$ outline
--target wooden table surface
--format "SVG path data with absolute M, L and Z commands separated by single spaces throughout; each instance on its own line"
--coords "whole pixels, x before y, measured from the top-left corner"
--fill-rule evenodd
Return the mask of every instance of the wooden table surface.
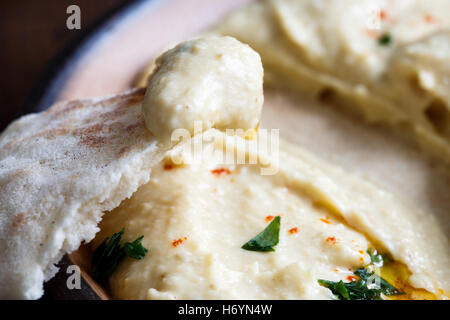
M 0 4 L 0 41 L 1 45 L 0 56 L 2 75 L 0 83 L 0 132 L 13 119 L 23 104 L 27 95 L 36 83 L 48 64 L 71 42 L 82 36 L 96 21 L 118 7 L 130 0 L 52 0 L 2 0 Z M 66 26 L 66 19 L 70 16 L 66 12 L 67 7 L 72 4 L 79 5 L 81 12 L 81 30 L 69 30 Z

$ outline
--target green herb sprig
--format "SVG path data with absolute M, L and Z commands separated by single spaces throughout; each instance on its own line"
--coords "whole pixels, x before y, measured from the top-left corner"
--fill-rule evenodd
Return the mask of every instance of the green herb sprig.
M 383 33 L 378 39 L 378 44 L 384 46 L 389 46 L 392 42 L 392 36 L 388 33 Z
M 359 281 L 364 281 L 367 283 L 372 277 L 372 281 L 380 285 L 378 290 L 380 290 L 385 296 L 400 295 L 404 294 L 406 293 L 400 291 L 397 289 L 383 278 L 378 275 L 373 271 L 368 270 L 370 269 L 364 268 L 360 268 L 355 271 L 355 273 L 361 280 Z
M 92 265 L 93 269 L 91 275 L 98 282 L 104 284 L 116 269 L 122 260 L 127 256 L 139 260 L 143 258 L 149 250 L 142 246 L 141 242 L 144 236 L 138 238 L 132 242 L 127 242 L 120 246 L 120 241 L 125 231 L 124 227 L 120 232 L 114 233 L 111 238 L 107 237 L 95 250 L 92 257 Z
M 390 257 L 386 254 L 379 254 L 376 249 L 372 248 L 370 248 L 366 251 L 370 257 L 371 261 L 371 263 L 377 267 L 381 267 L 386 263 L 391 261 Z
M 318 282 L 321 286 L 328 288 L 339 300 L 382 300 L 379 290 L 371 289 L 368 288 L 365 281 L 361 280 L 349 282 L 346 283 L 341 280 L 337 282 L 327 280 L 319 279 Z
M 381 267 L 386 262 L 391 261 L 387 254 L 378 254 L 376 250 L 370 247 L 367 251 L 371 259 L 371 265 L 365 268 L 359 268 L 354 272 L 359 278 L 359 280 L 348 282 L 339 281 L 337 282 L 327 280 L 319 279 L 318 282 L 321 286 L 328 288 L 339 300 L 383 300 L 381 294 L 388 296 L 406 294 L 400 291 L 373 271 L 370 270 L 372 264 L 373 266 Z
M 350 282 L 343 282 L 342 280 L 337 282 L 320 279 L 317 283 L 331 290 L 334 295 L 340 300 L 383 300 L 381 294 L 388 296 L 404 294 L 386 281 L 386 280 L 365 268 L 361 268 L 355 271 L 355 273 L 361 279 Z M 377 287 L 374 283 L 379 284 Z
M 276 216 L 268 226 L 260 233 L 242 246 L 241 248 L 246 250 L 253 251 L 258 251 L 262 252 L 275 251 L 273 247 L 277 245 L 279 241 L 280 224 L 281 216 Z

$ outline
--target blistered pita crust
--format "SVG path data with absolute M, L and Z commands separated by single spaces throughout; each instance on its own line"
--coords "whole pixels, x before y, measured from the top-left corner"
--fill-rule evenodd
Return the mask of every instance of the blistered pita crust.
M 139 186 L 149 181 L 151 166 L 160 161 L 163 151 L 158 148 L 152 135 L 145 127 L 141 112 L 141 105 L 146 89 L 136 89 L 118 96 L 93 100 L 81 100 L 58 104 L 43 113 L 28 115 L 12 123 L 0 137 L 0 299 L 37 299 L 43 294 L 43 282 L 51 278 L 58 269 L 53 265 L 66 253 L 77 249 L 82 241 L 90 241 L 98 230 L 97 225 L 104 211 L 113 209 L 124 199 L 131 196 Z

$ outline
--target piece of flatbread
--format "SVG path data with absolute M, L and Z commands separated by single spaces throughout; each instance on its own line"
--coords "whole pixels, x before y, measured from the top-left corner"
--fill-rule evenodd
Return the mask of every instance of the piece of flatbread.
M 165 152 L 157 145 L 154 137 L 145 127 L 140 109 L 146 89 L 136 89 L 120 95 L 92 100 L 79 100 L 57 104 L 43 113 L 24 116 L 11 124 L 0 137 L 0 299 L 36 299 L 43 295 L 43 282 L 51 278 L 57 271 L 55 265 L 65 253 L 77 249 L 83 241 L 89 242 L 99 230 L 97 226 L 104 212 L 118 206 L 122 200 L 132 195 L 138 188 L 149 180 L 151 167 L 161 160 Z

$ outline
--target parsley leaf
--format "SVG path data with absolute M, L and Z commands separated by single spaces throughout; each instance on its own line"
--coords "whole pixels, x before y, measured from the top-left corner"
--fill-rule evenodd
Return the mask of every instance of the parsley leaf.
M 141 242 L 144 236 L 142 236 L 138 238 L 133 242 L 126 242 L 123 246 L 123 248 L 127 256 L 139 260 L 143 258 L 148 251 L 142 244 Z
M 123 246 L 120 245 L 120 241 L 125 231 L 124 227 L 120 232 L 115 233 L 111 238 L 107 237 L 95 250 L 92 257 L 92 264 L 93 270 L 91 274 L 96 281 L 100 283 L 105 283 L 107 280 L 115 270 L 121 261 L 127 256 L 138 260 L 143 258 L 148 251 L 141 243 L 143 235 L 132 242 L 126 242 Z
M 348 282 L 339 281 L 337 282 L 327 280 L 319 279 L 318 282 L 321 286 L 328 288 L 339 300 L 382 300 L 381 293 L 387 296 L 396 295 L 401 295 L 406 293 L 400 291 L 373 271 L 371 266 L 369 264 L 368 268 L 359 268 L 354 272 L 359 278 L 359 280 Z M 371 264 L 377 267 L 381 267 L 385 263 L 391 261 L 390 257 L 386 254 L 378 254 L 374 248 L 369 248 L 367 251 L 371 259 Z
M 388 33 L 383 33 L 378 39 L 378 44 L 383 46 L 387 46 L 391 44 L 392 42 L 392 36 Z
M 390 260 L 391 260 L 387 254 L 379 254 L 376 249 L 372 248 L 370 248 L 366 251 L 370 257 L 372 264 L 376 266 L 377 267 L 382 267 L 386 262 L 390 262 Z
M 384 279 L 373 272 L 365 268 L 360 268 L 355 271 L 355 274 L 361 279 L 344 283 L 342 280 L 337 282 L 320 279 L 317 282 L 322 286 L 328 288 L 339 300 L 382 300 L 381 294 L 388 295 L 399 295 L 405 293 L 398 290 Z
M 253 251 L 262 251 L 260 252 L 274 251 L 273 246 L 277 245 L 279 241 L 280 223 L 281 216 L 276 216 L 270 224 L 260 233 L 242 246 L 241 248 L 246 250 Z
M 361 278 L 361 280 L 374 283 L 370 286 L 377 286 L 378 288 L 383 294 L 388 296 L 393 295 L 401 295 L 406 293 L 402 292 L 401 292 L 389 283 L 384 279 L 376 274 L 372 271 L 370 271 L 366 268 L 360 268 L 355 271 L 355 274 Z
M 334 294 L 341 300 L 350 300 L 349 292 L 348 291 L 346 285 L 342 280 L 338 282 L 335 282 L 327 280 L 319 279 L 318 282 L 320 285 L 325 287 L 331 290 L 333 294 Z
M 325 287 L 331 290 L 334 295 L 340 300 L 380 300 L 380 290 L 373 289 L 367 288 L 365 280 L 359 280 L 345 283 L 341 280 L 337 282 L 319 279 L 318 281 L 320 285 Z

